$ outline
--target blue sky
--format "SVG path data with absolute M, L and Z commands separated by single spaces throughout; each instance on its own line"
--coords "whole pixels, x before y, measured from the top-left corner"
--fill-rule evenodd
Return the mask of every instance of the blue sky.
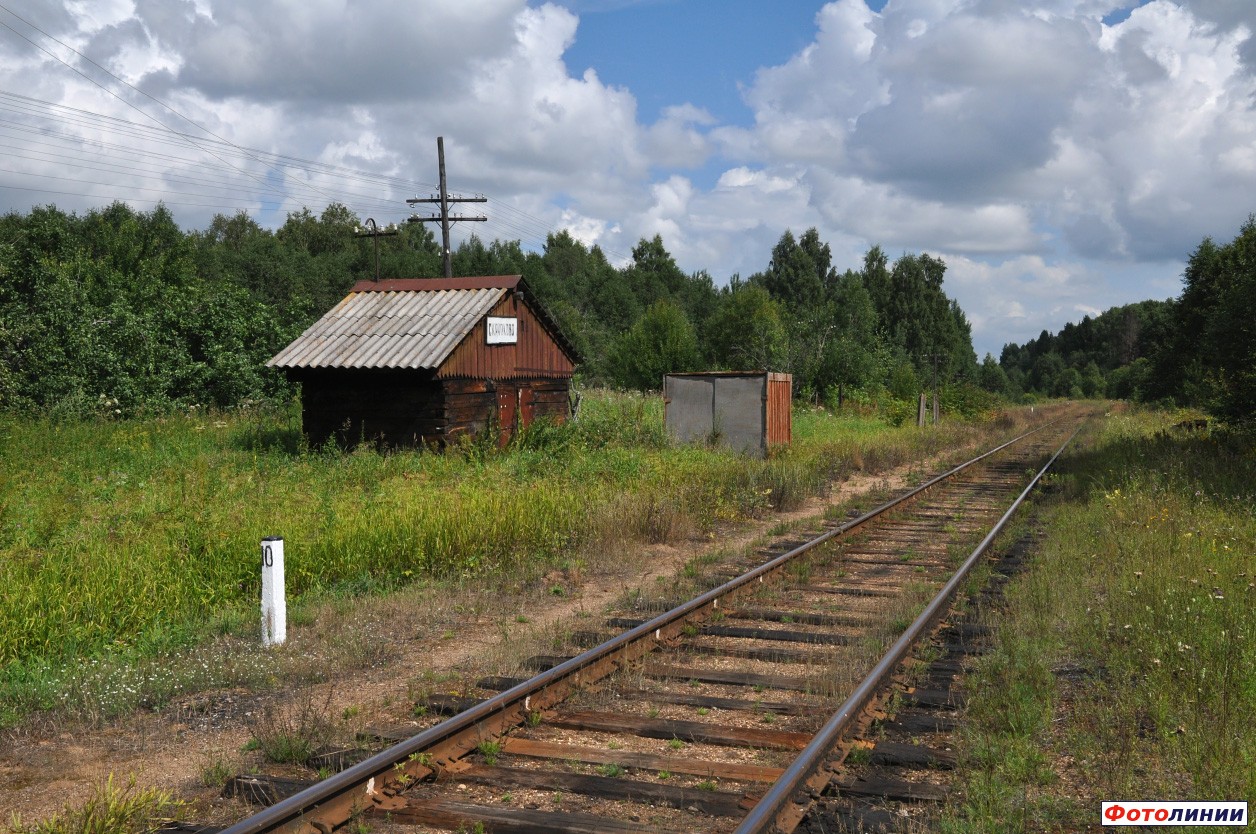
M 651 122 L 661 117 L 664 108 L 685 101 L 699 103 L 723 123 L 750 125 L 754 113 L 742 100 L 741 88 L 753 82 L 757 69 L 783 63 L 810 43 L 814 30 L 815 15 L 824 3 L 789 0 L 767 4 L 750 0 L 648 0 L 644 2 L 596 3 L 569 2 L 561 4 L 581 16 L 576 42 L 564 53 L 567 66 L 574 75 L 592 67 L 605 83 L 632 89 L 637 99 L 640 118 Z
M 540 249 L 549 233 L 562 228 L 621 263 L 639 240 L 658 234 L 684 270 L 707 270 L 718 283 L 764 269 L 781 233 L 816 227 L 839 268 L 856 267 L 873 244 L 891 254 L 929 252 L 947 262 L 945 289 L 969 315 L 979 356 L 1125 302 L 1177 296 L 1184 260 L 1205 236 L 1228 241 L 1256 206 L 1256 1 L 1220 0 L 903 0 L 763 3 L 744 0 L 375 0 L 368 9 L 348 0 L 282 0 L 254 5 L 230 0 L 7 0 L 1 6 L 0 87 L 0 208 L 22 211 L 47 202 L 80 211 L 121 198 L 144 210 L 163 199 L 186 228 L 205 228 L 215 213 L 247 212 L 270 226 L 306 206 L 317 213 L 333 200 L 381 223 L 401 221 L 411 212 L 404 199 L 434 187 L 436 136 L 444 136 L 451 188 L 488 195 L 487 223 L 455 228 L 455 240 L 473 233 Z

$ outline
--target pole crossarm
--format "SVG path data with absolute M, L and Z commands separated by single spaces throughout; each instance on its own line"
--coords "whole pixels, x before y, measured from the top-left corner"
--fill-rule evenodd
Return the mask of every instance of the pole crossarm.
M 489 219 L 485 216 L 452 215 L 448 209 L 452 203 L 487 203 L 487 197 L 482 196 L 468 197 L 449 194 L 446 187 L 446 176 L 443 137 L 437 137 L 440 194 L 425 198 L 416 197 L 405 200 L 409 205 L 424 204 L 435 204 L 440 206 L 439 214 L 424 216 L 410 216 L 408 222 L 440 222 L 442 230 L 442 255 L 445 278 L 452 278 L 452 271 L 449 228 L 453 222 L 484 222 Z
M 355 237 L 364 238 L 368 237 L 374 239 L 375 259 L 375 281 L 378 282 L 380 278 L 379 255 L 379 237 L 394 236 L 400 234 L 400 230 L 393 224 L 381 229 L 373 218 L 368 218 L 365 222 L 366 229 L 355 227 L 354 233 Z

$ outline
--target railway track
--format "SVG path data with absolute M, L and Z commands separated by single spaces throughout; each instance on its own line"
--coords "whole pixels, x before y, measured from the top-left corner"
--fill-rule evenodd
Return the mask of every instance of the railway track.
M 847 817 L 858 827 L 866 808 L 845 808 L 831 798 L 869 794 L 846 761 L 914 764 L 925 769 L 947 766 L 949 753 L 918 744 L 865 741 L 872 721 L 889 717 L 886 707 L 938 699 L 927 688 L 913 687 L 905 666 L 916 646 L 936 633 L 960 587 L 1013 512 L 1076 432 L 1079 417 L 1056 420 L 1004 444 L 856 518 L 830 524 L 781 553 L 763 555 L 735 576 L 710 578 L 711 589 L 677 605 L 662 599 L 641 600 L 638 616 L 607 619 L 600 631 L 572 635 L 572 654 L 530 658 L 535 675 L 525 680 L 496 678 L 479 681 L 488 698 L 430 697 L 422 706 L 448 718 L 426 729 L 382 727 L 374 735 L 389 747 L 314 785 L 254 776 L 235 779 L 229 789 L 270 805 L 225 830 L 227 834 L 258 834 L 275 831 L 327 834 L 359 819 L 412 831 L 573 832 L 767 832 L 808 828 L 808 814 Z M 927 778 L 920 788 L 881 787 L 881 796 L 908 800 L 931 797 Z M 940 643 L 962 653 L 963 626 Z

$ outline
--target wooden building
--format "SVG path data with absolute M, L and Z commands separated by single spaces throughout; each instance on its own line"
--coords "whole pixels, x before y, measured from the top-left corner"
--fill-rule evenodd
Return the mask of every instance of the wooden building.
M 464 434 L 476 434 L 491 426 L 498 428 L 503 445 L 517 429 L 542 416 L 561 422 L 568 417 L 570 381 L 579 355 L 544 308 L 530 296 L 520 276 L 362 281 L 336 306 L 267 363 L 301 384 L 303 429 L 314 445 L 333 437 L 342 444 L 376 440 L 392 447 L 445 442 Z

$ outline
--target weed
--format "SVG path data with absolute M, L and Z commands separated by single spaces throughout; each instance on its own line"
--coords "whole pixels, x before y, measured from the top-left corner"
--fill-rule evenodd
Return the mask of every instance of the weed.
M 669 770 L 664 769 L 657 772 L 657 778 L 661 780 L 666 780 L 671 778 L 672 774 Z
M 677 738 L 673 738 L 667 741 L 667 746 L 674 751 L 678 751 L 684 748 L 685 744 L 683 741 Z
M 209 760 L 201 767 L 200 774 L 201 781 L 206 787 L 221 788 L 226 785 L 236 771 L 236 767 L 229 761 L 219 754 L 211 754 Z
M 708 791 L 712 792 L 716 791 L 718 786 L 716 781 L 712 780 L 705 780 L 698 783 L 694 786 L 696 790 Z
M 480 742 L 477 746 L 477 750 L 483 758 L 486 766 L 495 766 L 502 750 L 502 744 L 497 741 L 486 740 Z
M 857 745 L 850 750 L 845 758 L 844 762 L 851 765 L 858 765 L 867 764 L 871 759 L 872 748 L 864 745 Z
M 182 802 L 174 800 L 169 792 L 153 789 L 137 789 L 134 777 L 120 786 L 111 774 L 103 785 L 97 785 L 88 800 L 80 807 L 68 807 L 44 821 L 27 825 L 22 823 L 20 817 L 14 816 L 10 825 L 11 834 L 143 834 L 155 830 L 163 822 L 168 821 L 185 806 Z
M 333 735 L 333 727 L 330 717 L 332 691 L 329 687 L 325 699 L 317 700 L 312 690 L 284 705 L 268 705 L 249 721 L 249 728 L 257 747 L 269 761 L 280 763 L 305 764 L 322 748 L 329 743 Z
M 699 707 L 696 711 L 699 716 L 705 716 L 710 713 L 710 709 L 706 707 Z
M 601 776 L 609 778 L 616 778 L 623 775 L 625 771 L 623 767 L 617 764 L 608 763 L 598 766 L 597 771 Z

